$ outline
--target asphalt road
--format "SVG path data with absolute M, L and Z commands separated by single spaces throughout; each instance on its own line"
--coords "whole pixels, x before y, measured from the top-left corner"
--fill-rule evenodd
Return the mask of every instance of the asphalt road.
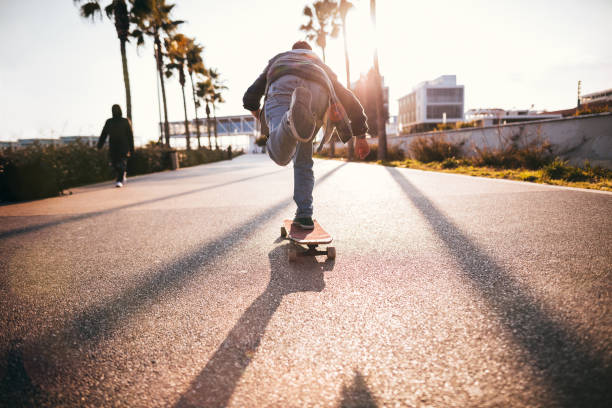
M 588 407 L 609 406 L 612 398 L 612 194 L 531 184 L 334 161 L 316 161 L 315 216 L 333 236 L 338 259 L 300 258 L 294 265 L 287 261 L 288 242 L 278 239 L 282 218 L 293 217 L 292 167 L 280 168 L 263 155 L 248 155 L 235 160 L 129 179 L 125 189 L 115 189 L 108 183 L 74 189 L 72 195 L 0 207 L 0 406 L 271 407 Z

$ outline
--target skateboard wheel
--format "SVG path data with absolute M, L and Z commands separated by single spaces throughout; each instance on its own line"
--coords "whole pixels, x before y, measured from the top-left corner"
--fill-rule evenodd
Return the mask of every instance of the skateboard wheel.
M 332 260 L 336 258 L 336 251 L 335 247 L 328 247 L 327 250 L 327 258 Z
M 283 226 L 281 226 L 280 231 L 281 237 L 285 238 L 287 235 L 287 231 L 285 227 Z
M 295 249 L 291 248 L 288 252 L 288 258 L 289 262 L 293 262 L 296 261 L 297 257 L 297 252 Z

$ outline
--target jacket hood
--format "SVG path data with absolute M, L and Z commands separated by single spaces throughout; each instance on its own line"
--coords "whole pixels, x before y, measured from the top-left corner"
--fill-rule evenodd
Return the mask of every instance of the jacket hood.
M 122 111 L 120 106 L 116 104 L 112 106 L 112 114 L 113 118 L 121 118 L 122 116 Z

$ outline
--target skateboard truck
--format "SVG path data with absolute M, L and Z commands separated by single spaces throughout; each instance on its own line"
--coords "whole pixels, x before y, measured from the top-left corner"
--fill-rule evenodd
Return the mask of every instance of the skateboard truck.
M 296 261 L 298 255 L 303 256 L 309 256 L 326 255 L 328 259 L 335 259 L 336 255 L 335 247 L 329 246 L 323 250 L 317 248 L 319 245 L 331 243 L 332 238 L 320 225 L 315 219 L 314 224 L 314 229 L 310 230 L 303 229 L 298 226 L 292 224 L 292 220 L 284 220 L 283 226 L 281 226 L 281 237 L 291 241 L 292 247 L 288 249 L 288 260 L 292 262 Z

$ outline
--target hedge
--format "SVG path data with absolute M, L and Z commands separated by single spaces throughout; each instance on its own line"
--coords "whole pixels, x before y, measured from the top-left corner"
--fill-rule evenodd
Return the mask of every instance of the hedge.
M 44 198 L 62 194 L 64 189 L 113 179 L 113 172 L 109 165 L 108 148 L 99 150 L 78 140 L 77 142 L 56 146 L 43 146 L 37 143 L 24 148 L 15 149 L 11 148 L 0 150 L 0 201 L 20 201 Z M 137 148 L 128 161 L 128 175 L 145 174 L 170 169 L 170 149 L 153 143 L 141 148 Z M 227 159 L 229 153 L 224 150 L 211 150 L 204 148 L 198 150 L 178 151 L 180 166 L 185 167 Z

